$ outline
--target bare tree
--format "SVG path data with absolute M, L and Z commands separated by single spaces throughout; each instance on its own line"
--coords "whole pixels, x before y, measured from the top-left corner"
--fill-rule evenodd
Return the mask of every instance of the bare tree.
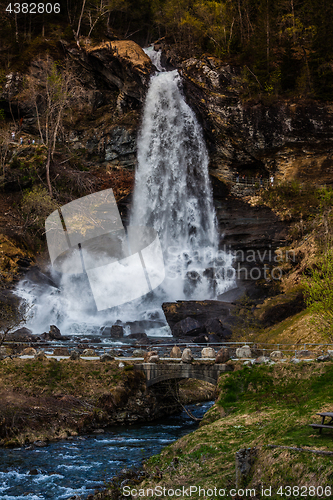
M 48 56 L 44 59 L 40 59 L 34 64 L 42 70 L 35 75 L 31 74 L 29 79 L 28 88 L 29 96 L 35 109 L 38 128 L 42 143 L 47 147 L 46 174 L 47 185 L 51 198 L 53 193 L 50 175 L 50 167 L 56 147 L 57 141 L 62 131 L 62 123 L 65 110 L 72 104 L 79 101 L 82 95 L 82 90 L 68 64 L 63 68 L 59 68 L 55 62 Z
M 2 300 L 0 310 L 0 348 L 6 340 L 6 338 L 9 334 L 25 324 L 29 318 L 31 312 L 32 306 L 28 305 L 25 301 L 20 302 L 16 297 L 11 300 L 7 297 L 5 297 L 5 300 Z

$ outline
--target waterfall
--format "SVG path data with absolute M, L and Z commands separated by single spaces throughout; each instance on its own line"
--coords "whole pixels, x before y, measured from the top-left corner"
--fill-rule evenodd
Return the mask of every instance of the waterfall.
M 163 294 L 167 300 L 213 298 L 230 288 L 232 280 L 226 277 L 225 268 L 231 267 L 232 257 L 224 252 L 218 250 L 218 235 L 211 188 L 208 171 L 209 160 L 201 128 L 192 109 L 188 106 L 181 91 L 181 80 L 178 70 L 163 72 L 152 76 L 146 99 L 141 127 L 138 137 L 137 167 L 133 202 L 131 214 L 131 226 L 151 226 L 158 232 L 164 254 L 166 270 L 166 279 L 162 286 Z
M 65 334 L 97 334 L 102 324 L 113 324 L 118 320 L 123 324 L 137 320 L 164 320 L 161 304 L 165 301 L 187 299 L 213 299 L 234 286 L 233 272 L 229 278 L 227 270 L 232 268 L 232 257 L 219 249 L 219 238 L 208 170 L 209 159 L 200 126 L 193 111 L 187 104 L 182 93 L 180 74 L 176 71 L 162 71 L 152 76 L 144 107 L 142 121 L 137 143 L 137 167 L 133 200 L 130 218 L 130 226 L 153 228 L 158 235 L 163 254 L 166 276 L 162 284 L 146 295 L 125 304 L 102 311 L 97 311 L 86 274 L 72 275 L 57 273 L 51 269 L 55 282 L 53 286 L 43 281 L 39 284 L 27 279 L 20 282 L 17 288 L 18 295 L 34 305 L 34 315 L 27 325 L 36 333 L 40 333 L 52 324 L 57 324 Z M 155 67 L 160 68 L 160 56 L 153 54 Z M 168 333 L 158 330 L 158 335 Z M 153 267 L 154 261 L 148 264 Z M 150 329 L 150 335 L 155 333 Z

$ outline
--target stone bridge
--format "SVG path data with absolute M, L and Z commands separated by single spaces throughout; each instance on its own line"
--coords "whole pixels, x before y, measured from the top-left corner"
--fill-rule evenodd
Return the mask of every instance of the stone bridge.
M 202 363 L 198 364 L 162 363 L 154 364 L 156 363 L 142 363 L 140 364 L 135 364 L 134 368 L 145 372 L 147 384 L 148 387 L 163 381 L 175 379 L 184 379 L 189 378 L 202 380 L 210 383 L 216 385 L 219 377 L 220 373 L 233 370 L 232 366 L 224 364 L 218 364 L 210 365 Z

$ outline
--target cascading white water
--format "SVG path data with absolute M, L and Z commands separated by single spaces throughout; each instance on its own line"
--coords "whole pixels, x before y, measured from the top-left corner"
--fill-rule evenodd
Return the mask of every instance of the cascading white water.
M 138 137 L 138 163 L 131 216 L 131 226 L 151 226 L 158 232 L 165 260 L 166 277 L 162 285 L 149 295 L 135 301 L 97 313 L 86 276 L 55 275 L 58 286 L 38 285 L 26 280 L 21 282 L 16 290 L 18 294 L 34 305 L 34 315 L 27 325 L 36 333 L 40 333 L 52 324 L 57 324 L 64 333 L 98 333 L 100 325 L 107 323 L 113 324 L 117 319 L 124 323 L 135 320 L 163 319 L 161 304 L 167 300 L 216 298 L 234 285 L 233 273 L 229 279 L 225 271 L 232 267 L 232 256 L 218 250 L 219 240 L 208 172 L 208 156 L 200 126 L 193 111 L 186 103 L 181 91 L 181 78 L 176 70 L 168 72 L 161 72 L 152 77 L 144 108 L 142 124 Z M 155 65 L 160 68 L 160 57 L 153 54 Z M 158 335 L 167 334 L 159 329 Z
M 192 109 L 187 105 L 181 91 L 181 80 L 178 70 L 156 74 L 152 77 L 145 104 L 141 129 L 138 138 L 138 162 L 131 218 L 131 224 L 135 226 L 143 225 L 152 226 L 159 234 L 164 254 L 166 269 L 166 280 L 161 287 L 167 300 L 190 298 L 202 299 L 215 297 L 230 288 L 231 282 L 223 272 L 227 265 L 231 267 L 232 257 L 218 250 L 218 236 L 211 189 L 208 172 L 208 155 L 200 126 Z

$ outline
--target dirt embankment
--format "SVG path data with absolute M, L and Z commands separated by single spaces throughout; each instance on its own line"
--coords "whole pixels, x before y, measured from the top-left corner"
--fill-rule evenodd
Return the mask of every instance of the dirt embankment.
M 147 390 L 144 374 L 133 370 L 133 365 L 125 362 L 125 367 L 119 368 L 119 362 L 84 361 L 26 360 L 7 358 L 0 362 L 0 445 L 9 446 L 60 439 L 94 431 L 112 425 L 120 425 L 146 422 L 180 410 L 179 402 L 164 390 L 154 389 Z M 183 401 L 192 402 L 205 400 L 213 398 L 214 386 L 196 381 L 192 381 L 180 387 Z

